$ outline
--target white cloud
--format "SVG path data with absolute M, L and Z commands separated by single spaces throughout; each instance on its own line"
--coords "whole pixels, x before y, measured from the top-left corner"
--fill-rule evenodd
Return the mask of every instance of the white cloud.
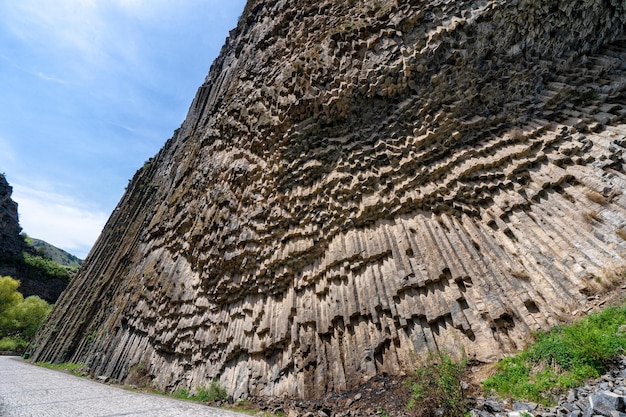
M 18 213 L 23 231 L 32 237 L 44 240 L 81 258 L 85 257 L 100 233 L 109 215 L 97 209 L 91 208 L 71 197 L 13 183 L 13 200 L 18 203 Z

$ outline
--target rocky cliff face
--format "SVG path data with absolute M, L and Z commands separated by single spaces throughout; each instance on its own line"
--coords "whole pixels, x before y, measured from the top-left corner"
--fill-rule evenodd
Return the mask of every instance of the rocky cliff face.
M 37 250 L 27 244 L 21 234 L 22 229 L 19 223 L 18 210 L 18 204 L 12 200 L 12 188 L 7 181 L 4 175 L 0 173 L 0 276 L 10 276 L 20 281 L 19 291 L 25 296 L 37 295 L 48 302 L 55 303 L 66 287 L 70 277 L 67 273 L 63 276 L 59 276 L 43 269 L 28 265 L 24 259 L 24 252 L 36 256 L 42 256 Z M 52 248 L 52 246 L 42 241 L 38 241 Z M 60 252 L 64 252 L 57 248 L 53 248 Z
M 21 253 L 24 246 L 24 241 L 20 235 L 21 229 L 18 216 L 17 205 L 12 199 L 12 188 L 8 183 L 4 175 L 0 173 L 0 256 L 11 255 Z
M 309 398 L 355 386 L 378 373 L 399 373 L 426 350 L 445 349 L 487 362 L 522 347 L 531 331 L 552 326 L 571 311 L 585 309 L 586 298 L 615 284 L 610 271 L 626 266 L 626 181 L 623 151 L 626 144 L 626 38 L 626 2 L 611 0 L 394 1 L 250 1 L 194 100 L 182 126 L 155 157 L 137 172 L 83 267 L 37 337 L 35 360 L 86 362 L 94 373 L 124 379 L 141 362 L 159 388 L 193 387 L 217 379 L 235 395 L 292 395 Z

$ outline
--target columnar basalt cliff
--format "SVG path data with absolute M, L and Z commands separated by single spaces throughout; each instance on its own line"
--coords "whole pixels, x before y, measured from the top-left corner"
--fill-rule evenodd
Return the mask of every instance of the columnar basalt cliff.
M 235 397 L 257 395 L 313 397 L 354 387 L 377 373 L 400 373 L 426 350 L 445 349 L 487 362 L 522 347 L 531 331 L 552 326 L 574 309 L 584 310 L 587 298 L 616 284 L 609 272 L 626 266 L 626 181 L 623 151 L 626 144 L 626 2 L 613 0 L 353 1 L 250 0 L 190 107 L 186 120 L 161 151 L 138 171 L 89 256 L 36 339 L 34 360 L 86 362 L 92 371 L 122 380 L 141 363 L 159 388 L 193 387 L 218 379 Z

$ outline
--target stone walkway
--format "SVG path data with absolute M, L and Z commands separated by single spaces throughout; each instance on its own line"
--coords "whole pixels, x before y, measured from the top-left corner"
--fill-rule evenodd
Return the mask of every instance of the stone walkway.
M 197 404 L 154 395 L 136 393 L 83 378 L 76 377 L 65 373 L 38 367 L 25 362 L 17 357 L 0 356 L 0 417 L 46 417 L 85 416 L 94 417 L 133 416 L 168 417 L 186 416 L 209 417 L 237 417 L 243 414 L 216 409 Z

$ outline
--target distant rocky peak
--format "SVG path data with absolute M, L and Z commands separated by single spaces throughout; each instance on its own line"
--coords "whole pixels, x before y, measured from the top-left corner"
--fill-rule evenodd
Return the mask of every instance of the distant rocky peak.
M 21 253 L 24 247 L 24 241 L 20 234 L 22 230 L 19 223 L 18 210 L 18 206 L 16 202 L 12 200 L 12 195 L 13 189 L 9 184 L 4 174 L 0 174 L 0 253 L 9 254 L 14 254 Z

